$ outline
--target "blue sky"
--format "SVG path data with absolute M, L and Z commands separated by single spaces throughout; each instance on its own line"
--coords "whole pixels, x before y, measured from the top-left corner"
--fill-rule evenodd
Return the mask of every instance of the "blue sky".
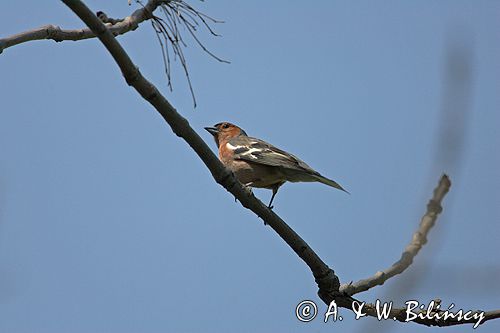
M 358 297 L 366 301 L 392 300 L 399 305 L 413 298 L 425 303 L 437 297 L 462 309 L 499 309 L 500 178 L 499 131 L 500 82 L 499 5 L 497 1 L 320 1 L 310 5 L 302 1 L 224 1 L 190 2 L 208 14 L 227 22 L 215 26 L 222 38 L 200 34 L 208 48 L 232 64 L 221 64 L 208 57 L 190 41 L 186 53 L 199 106 L 195 109 L 180 67 L 174 69 L 174 92 L 167 89 L 159 46 L 149 24 L 118 38 L 136 64 L 215 150 L 213 141 L 203 128 L 225 120 L 241 125 L 249 135 L 260 137 L 292 153 L 351 192 L 350 196 L 320 184 L 285 184 L 277 195 L 274 208 L 338 274 L 342 282 L 364 278 L 394 263 L 410 239 L 442 172 L 448 173 L 454 185 L 444 202 L 444 211 L 423 250 L 409 271 Z M 325 312 L 308 268 L 270 228 L 234 201 L 233 197 L 216 183 L 194 152 L 168 128 L 158 114 L 125 83 L 115 63 L 96 39 L 77 42 L 36 41 L 8 48 L 0 56 L 1 89 L 0 143 L 0 332 L 329 332 L 338 329 L 349 332 L 404 329 L 409 332 L 438 331 L 442 329 L 367 319 L 358 322 L 344 309 L 345 321 L 325 324 L 319 319 L 305 325 L 294 317 L 295 306 L 304 299 L 313 300 Z M 61 2 L 9 2 L 0 11 L 0 37 L 51 23 L 68 29 L 84 26 Z M 112 17 L 124 17 L 134 10 L 124 1 L 85 1 L 94 11 L 102 10 Z M 499 320 L 478 327 L 479 332 L 499 332 Z M 256 190 L 256 195 L 267 203 L 270 191 Z M 453 328 L 453 332 L 470 332 L 471 325 Z

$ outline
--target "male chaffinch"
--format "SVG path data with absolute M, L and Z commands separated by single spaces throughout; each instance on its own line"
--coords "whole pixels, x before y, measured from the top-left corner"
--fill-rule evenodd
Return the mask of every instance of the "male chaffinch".
M 234 173 L 236 177 L 243 185 L 258 188 L 272 189 L 272 196 L 270 201 L 268 207 L 272 209 L 272 202 L 278 190 L 286 181 L 295 182 L 320 182 L 348 193 L 336 182 L 323 176 L 297 157 L 278 148 L 262 140 L 248 136 L 244 130 L 235 125 L 228 122 L 223 122 L 210 127 L 204 127 L 214 138 L 219 151 L 218 154 L 222 163 Z

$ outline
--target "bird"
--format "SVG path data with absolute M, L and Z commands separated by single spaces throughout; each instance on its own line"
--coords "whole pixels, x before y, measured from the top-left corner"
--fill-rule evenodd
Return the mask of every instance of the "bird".
M 260 139 L 248 136 L 246 132 L 238 126 L 228 122 L 222 122 L 210 127 L 203 128 L 212 135 L 218 148 L 218 155 L 219 159 L 226 167 L 232 171 L 238 180 L 246 187 L 270 189 L 272 193 L 271 199 L 268 205 L 268 209 L 273 209 L 272 203 L 280 187 L 286 182 L 319 182 L 348 193 L 343 187 L 333 180 L 323 176 L 297 157 Z

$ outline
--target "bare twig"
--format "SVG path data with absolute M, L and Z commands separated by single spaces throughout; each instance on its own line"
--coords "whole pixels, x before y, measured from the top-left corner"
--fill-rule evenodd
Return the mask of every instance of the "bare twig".
M 345 284 L 340 287 L 339 292 L 340 296 L 336 294 L 331 295 L 322 293 L 320 289 L 318 293 L 321 299 L 327 304 L 335 300 L 340 306 L 351 310 L 353 309 L 352 302 L 353 300 L 350 296 L 367 290 L 378 285 L 381 285 L 390 278 L 401 273 L 409 267 L 412 263 L 413 259 L 427 242 L 427 236 L 430 230 L 434 225 L 438 216 L 442 210 L 441 202 L 446 194 L 450 189 L 451 183 L 447 175 L 443 175 L 434 191 L 432 199 L 428 203 L 426 212 L 422 218 L 418 229 L 413 235 L 412 240 L 409 245 L 405 248 L 400 260 L 396 262 L 390 267 L 382 272 L 378 272 L 372 277 L 353 283 Z M 435 310 L 431 315 L 427 316 L 425 310 L 414 310 L 414 314 L 421 314 L 423 316 L 412 319 L 413 322 L 428 326 L 450 326 L 470 323 L 475 324 L 479 322 L 476 316 L 469 319 L 446 318 L 443 310 Z M 403 322 L 408 321 L 407 308 L 391 308 L 388 318 Z M 363 308 L 363 312 L 368 316 L 375 317 L 379 315 L 376 304 L 366 303 Z M 500 310 L 484 312 L 481 324 L 489 320 L 500 318 Z M 479 315 L 482 311 L 473 311 L 474 314 Z
M 53 40 L 57 42 L 66 41 L 75 41 L 92 38 L 96 37 L 94 32 L 90 28 L 65 30 L 55 25 L 47 25 L 0 39 L 0 54 L 4 49 L 26 42 L 36 40 Z M 114 20 L 116 24 L 109 24 L 108 27 L 111 33 L 116 36 L 126 33 L 137 28 L 139 24 L 144 21 L 152 18 L 152 14 L 163 1 L 164 0 L 150 0 L 143 7 L 135 11 L 129 16 L 121 20 Z
M 180 28 L 184 28 L 204 52 L 220 62 L 229 63 L 211 52 L 200 40 L 196 34 L 197 27 L 201 24 L 214 36 L 218 36 L 211 27 L 209 23 L 223 23 L 199 11 L 182 0 L 149 0 L 145 5 L 139 0 L 135 1 L 142 7 L 129 16 L 122 19 L 111 18 L 101 11 L 96 14 L 99 19 L 104 22 L 113 35 L 117 36 L 136 29 L 143 21 L 150 20 L 155 33 L 159 41 L 169 89 L 172 90 L 172 82 L 169 46 L 172 50 L 172 54 L 180 61 L 196 108 L 196 100 L 193 87 L 189 73 L 187 62 L 182 49 L 187 46 L 183 39 Z M 69 40 L 75 41 L 97 37 L 90 28 L 82 29 L 64 30 L 54 24 L 45 26 L 0 39 L 0 54 L 5 49 L 28 41 L 49 39 L 58 42 Z M 164 18 L 152 14 L 158 7 L 164 15 Z
M 123 21 L 125 19 L 116 19 L 108 17 L 104 12 L 100 11 L 99 10 L 96 14 L 97 17 L 104 23 L 109 23 L 113 25 Z
M 412 263 L 413 259 L 427 242 L 427 235 L 435 223 L 439 214 L 442 211 L 441 202 L 451 186 L 451 182 L 447 176 L 443 174 L 438 185 L 434 192 L 433 198 L 428 203 L 426 212 L 422 218 L 418 230 L 414 233 L 410 243 L 403 252 L 401 258 L 390 267 L 377 273 L 371 277 L 359 281 L 355 283 L 346 284 L 341 286 L 340 291 L 349 295 L 353 295 L 367 290 L 375 286 L 384 284 L 385 281 L 394 276 L 401 273 L 409 267 Z
M 172 86 L 169 51 L 169 47 L 171 48 L 174 58 L 178 58 L 184 71 L 193 100 L 194 105 L 196 108 L 196 100 L 183 48 L 188 47 L 181 32 L 180 28 L 184 27 L 201 49 L 213 58 L 220 62 L 230 63 L 217 56 L 208 49 L 200 40 L 196 34 L 199 24 L 198 19 L 213 36 L 218 36 L 211 27 L 207 21 L 208 20 L 214 23 L 220 23 L 221 21 L 216 20 L 202 13 L 182 0 L 172 0 L 161 4 L 160 7 L 164 17 L 153 15 L 151 22 L 160 44 L 167 80 L 168 86 L 172 91 Z M 140 0 L 136 1 L 142 5 Z

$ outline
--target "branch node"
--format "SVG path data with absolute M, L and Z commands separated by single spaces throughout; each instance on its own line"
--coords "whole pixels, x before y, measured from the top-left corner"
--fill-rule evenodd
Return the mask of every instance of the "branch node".
M 97 11 L 95 15 L 104 23 L 109 23 L 112 25 L 124 21 L 124 19 L 123 18 L 119 19 L 114 19 L 107 16 L 104 12 L 100 11 Z
M 54 40 L 56 42 L 61 42 L 64 40 L 61 33 L 62 31 L 60 27 L 55 25 L 48 25 L 44 27 L 47 34 L 47 38 L 50 39 Z
M 385 281 L 384 280 L 386 274 L 382 271 L 379 271 L 375 273 L 375 279 L 379 280 L 379 279 L 383 280 L 381 282 L 382 285 Z
M 315 280 L 318 286 L 318 295 L 327 305 L 336 297 L 340 295 L 339 289 L 340 287 L 340 283 L 339 279 L 336 275 L 332 269 L 329 268 L 320 275 L 315 275 Z
M 427 210 L 437 215 L 438 213 L 439 215 L 442 211 L 442 207 L 439 202 L 433 199 L 431 199 L 428 204 L 427 206 Z

